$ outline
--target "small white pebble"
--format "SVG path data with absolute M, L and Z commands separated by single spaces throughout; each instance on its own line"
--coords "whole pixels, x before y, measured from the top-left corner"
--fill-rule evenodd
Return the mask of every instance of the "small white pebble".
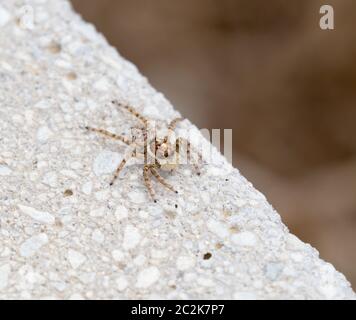
M 48 238 L 46 234 L 42 233 L 41 233 L 30 238 L 23 242 L 20 247 L 20 255 L 24 257 L 29 257 L 33 255 L 42 247 L 46 244 L 48 243 Z
M 83 166 L 81 162 L 76 161 L 71 163 L 70 164 L 71 169 L 75 170 L 79 170 L 82 169 Z
M 272 281 L 275 281 L 280 275 L 283 269 L 283 265 L 281 263 L 271 262 L 272 263 L 268 263 L 265 268 L 265 273 L 266 277 Z
M 57 174 L 54 172 L 50 172 L 46 174 L 45 174 L 42 181 L 45 184 L 53 188 L 55 188 L 57 185 Z
M 291 250 L 295 250 L 297 251 L 302 249 L 305 248 L 305 244 L 297 237 L 295 235 L 289 234 L 287 238 L 286 245 L 287 248 Z
M 147 201 L 146 194 L 142 192 L 137 191 L 133 191 L 128 193 L 128 196 L 131 201 L 136 204 L 140 204 L 145 202 Z
M 238 233 L 232 235 L 231 239 L 233 243 L 239 246 L 244 246 L 248 247 L 255 246 L 257 242 L 257 238 L 254 233 L 247 231 Z
M 211 201 L 212 201 L 209 193 L 207 192 L 202 192 L 200 195 L 203 202 L 203 203 L 207 205 L 211 203 Z
M 58 282 L 54 282 L 53 285 L 55 289 L 61 292 L 63 292 L 66 288 L 67 286 L 65 282 L 63 281 L 56 281 Z
M 179 256 L 176 262 L 177 269 L 182 271 L 187 270 L 193 268 L 195 264 L 195 259 L 194 261 L 193 257 L 187 256 Z
M 162 119 L 162 113 L 156 106 L 152 105 L 148 105 L 145 107 L 144 114 L 147 118 L 156 119 Z
M 147 288 L 154 284 L 159 278 L 160 274 L 160 273 L 157 267 L 153 266 L 147 268 L 142 270 L 138 275 L 136 285 L 137 288 Z
M 113 173 L 118 166 L 121 160 L 122 160 L 122 156 L 118 153 L 113 152 L 109 151 L 102 151 L 104 152 L 99 153 L 97 157 L 95 158 L 93 166 L 93 170 L 96 176 L 101 176 L 101 175 Z
M 8 264 L 4 264 L 6 265 L 0 265 L 0 290 L 2 290 L 6 288 L 8 284 L 8 278 L 10 274 L 11 270 L 11 266 Z
M 236 201 L 235 199 L 235 204 L 240 208 L 246 205 L 246 201 L 242 199 L 237 199 Z
M 224 174 L 224 172 L 221 168 L 217 167 L 215 167 L 209 166 L 206 172 L 206 175 L 209 176 L 220 176 Z
M 126 207 L 120 205 L 116 208 L 115 215 L 117 220 L 120 221 L 128 217 L 128 211 Z
M 110 87 L 110 85 L 107 79 L 103 77 L 104 78 L 102 78 L 95 82 L 93 86 L 96 90 L 101 91 L 107 91 Z
M 121 250 L 116 249 L 111 252 L 112 256 L 115 261 L 122 261 L 124 259 L 125 255 Z
M 82 254 L 79 252 L 69 248 L 67 256 L 70 263 L 72 267 L 72 268 L 76 269 L 86 261 L 86 257 Z
M 107 201 L 109 199 L 110 195 L 110 189 L 106 189 L 108 190 L 104 190 L 96 192 L 95 195 L 94 194 L 96 200 L 103 202 L 103 201 Z
M 154 259 L 159 259 L 157 260 L 164 259 L 167 257 L 167 252 L 163 250 L 153 249 L 151 251 L 151 257 Z
M 81 294 L 77 293 L 72 294 L 69 298 L 71 300 L 84 300 L 84 298 Z
M 28 5 L 24 5 L 18 9 L 17 16 L 18 14 L 19 23 L 20 27 L 24 29 L 33 30 L 34 28 L 34 9 L 32 6 Z
M 211 278 L 202 277 L 198 277 L 197 282 L 200 286 L 207 287 L 212 287 L 216 284 L 215 283 Z
M 323 285 L 317 290 L 326 298 L 324 299 L 331 299 L 335 298 L 335 297 L 337 293 L 337 288 L 331 283 Z
M 10 255 L 11 254 L 11 250 L 7 247 L 3 247 L 3 249 L 1 253 L 0 257 L 6 257 Z
M 92 192 L 92 182 L 88 182 L 82 185 L 82 192 L 86 195 L 90 195 Z
M 141 219 L 143 219 L 143 220 L 148 218 L 149 214 L 147 211 L 141 210 L 140 210 L 138 214 Z
M 123 247 L 124 249 L 129 250 L 135 248 L 139 243 L 141 239 L 141 236 L 138 229 L 135 227 L 131 225 L 127 225 L 124 232 Z
M 42 101 L 38 101 L 34 106 L 34 108 L 41 109 L 46 109 L 50 108 L 50 103 L 46 100 L 40 100 Z
M 60 173 L 62 175 L 66 177 L 68 177 L 74 179 L 78 179 L 78 175 L 73 171 L 72 170 L 68 170 L 64 169 L 65 170 L 61 170 Z
M 52 135 L 52 131 L 46 126 L 42 126 L 44 127 L 40 127 L 37 132 L 37 140 L 42 143 L 46 142 L 51 136 Z
M 100 217 L 104 215 L 105 213 L 105 208 L 103 207 L 99 207 L 101 208 L 97 208 L 90 211 L 90 216 L 95 217 Z
M 146 257 L 142 254 L 138 255 L 133 261 L 133 262 L 136 266 L 140 266 L 144 265 L 146 261 Z
M 4 165 L 0 165 L 0 176 L 7 176 L 11 174 L 12 172 L 12 171 L 8 166 Z
M 128 282 L 126 278 L 127 277 L 121 276 L 116 279 L 117 289 L 120 291 L 122 291 L 126 289 L 128 285 Z
M 95 229 L 92 234 L 92 239 L 98 243 L 103 243 L 105 239 L 105 236 L 100 229 Z
M 296 252 L 292 252 L 290 255 L 290 256 L 294 261 L 298 263 L 302 262 L 305 257 L 302 253 Z
M 2 27 L 6 25 L 10 19 L 10 17 L 11 17 L 9 12 L 2 6 L 0 6 L 0 27 Z
M 208 229 L 219 237 L 221 238 L 225 238 L 229 236 L 229 231 L 226 225 L 221 222 L 211 219 L 210 218 L 207 224 Z
M 39 283 L 43 283 L 45 280 L 45 278 L 38 273 L 34 271 L 30 270 L 26 273 L 25 277 L 28 282 L 32 284 Z
M 29 216 L 33 219 L 39 222 L 47 224 L 54 224 L 55 220 L 55 217 L 49 213 L 47 212 L 39 211 L 31 207 L 26 206 L 22 205 L 18 205 L 18 208 L 25 214 Z

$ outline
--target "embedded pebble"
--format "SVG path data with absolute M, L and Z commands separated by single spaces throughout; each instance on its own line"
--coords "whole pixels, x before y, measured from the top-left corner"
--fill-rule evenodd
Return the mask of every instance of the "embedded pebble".
M 39 128 L 37 132 L 37 140 L 42 143 L 45 142 L 51 137 L 52 133 L 52 131 L 46 126 L 42 126 L 44 127 Z
M 334 284 L 329 283 L 331 284 L 326 284 L 319 288 L 319 290 L 322 294 L 322 295 L 326 297 L 326 299 L 335 299 L 335 297 L 337 294 L 337 289 Z
M 51 107 L 50 102 L 47 100 L 41 100 L 37 102 L 34 106 L 34 108 L 45 110 L 43 109 L 47 109 Z
M 90 211 L 90 216 L 95 217 L 101 217 L 105 215 L 105 207 L 99 207 L 101 208 L 96 208 Z
M 195 260 L 192 257 L 188 256 L 179 256 L 176 263 L 177 268 L 182 271 L 187 270 L 193 268 L 195 264 Z
M 288 249 L 293 250 L 301 250 L 304 246 L 305 245 L 299 238 L 292 234 L 289 234 L 287 238 L 286 245 Z
M 18 9 L 18 13 L 17 15 L 19 23 L 19 26 L 24 29 L 33 30 L 34 28 L 34 10 L 32 6 L 28 5 L 24 5 Z
M 31 237 L 21 244 L 20 249 L 20 255 L 23 257 L 30 257 L 35 254 L 38 250 L 48 243 L 48 238 L 46 234 L 42 233 Z
M 77 251 L 69 248 L 67 256 L 69 261 L 69 262 L 73 269 L 77 269 L 79 267 L 86 261 L 86 257 L 84 255 Z
M 240 232 L 232 235 L 231 238 L 232 242 L 237 245 L 239 246 L 243 246 L 250 247 L 256 245 L 257 241 L 257 238 L 254 233 L 247 231 L 243 231 L 245 232 Z
M 11 174 L 12 172 L 12 171 L 8 166 L 4 165 L 0 165 L 0 176 L 7 176 Z
M 97 90 L 100 91 L 107 91 L 109 89 L 110 85 L 106 78 L 102 78 L 100 79 L 94 83 L 93 87 Z
M 92 189 L 93 187 L 92 182 L 88 182 L 84 184 L 83 184 L 82 188 L 82 192 L 86 195 L 90 195 L 92 193 Z
M 141 254 L 137 256 L 133 261 L 133 262 L 136 266 L 140 266 L 144 265 L 147 259 L 145 256 L 146 255 Z
M 142 192 L 138 191 L 132 191 L 128 193 L 128 196 L 131 201 L 136 204 L 140 204 L 148 201 L 146 194 Z
M 6 264 L 4 265 L 0 265 L 0 290 L 2 290 L 6 288 L 8 284 L 8 279 L 11 271 L 11 267 L 10 264 Z
M 141 236 L 137 228 L 131 225 L 127 225 L 124 232 L 123 247 L 124 249 L 129 250 L 135 248 L 139 243 L 141 239 Z
M 105 236 L 101 230 L 97 229 L 95 229 L 92 234 L 92 239 L 98 243 L 103 243 L 105 239 Z
M 100 153 L 97 156 L 94 161 L 93 170 L 96 176 L 100 176 L 106 174 L 112 173 L 116 170 L 122 158 L 123 157 L 119 154 L 114 152 L 108 151 L 104 151 Z
M 235 202 L 238 207 L 242 207 L 246 205 L 247 201 L 242 199 L 236 199 Z
M 2 6 L 0 4 L 0 27 L 2 27 L 6 25 L 9 21 L 11 17 L 10 13 Z
M 128 217 L 128 211 L 126 207 L 122 206 L 119 206 L 116 208 L 115 215 L 118 221 L 120 221 Z
M 84 298 L 81 294 L 77 293 L 72 294 L 69 298 L 71 300 L 84 300 Z
M 115 261 L 122 261 L 124 259 L 125 255 L 121 250 L 116 249 L 111 252 L 112 256 Z
M 56 173 L 54 172 L 50 172 L 46 174 L 45 174 L 42 181 L 45 184 L 53 188 L 55 188 L 57 185 L 58 181 L 58 177 Z
M 54 224 L 55 220 L 55 217 L 49 213 L 48 212 L 40 211 L 37 210 L 31 207 L 26 206 L 22 205 L 18 205 L 19 209 L 25 214 L 29 216 L 33 219 L 41 223 L 50 224 Z
M 204 287 L 212 287 L 216 284 L 215 283 L 211 278 L 205 277 L 198 277 L 196 281 L 197 281 L 198 285 Z
M 210 219 L 207 224 L 208 229 L 216 235 L 221 238 L 225 238 L 229 236 L 229 230 L 227 226 L 223 223 L 212 219 Z
M 157 267 L 153 266 L 147 268 L 142 270 L 138 275 L 136 285 L 136 287 L 141 288 L 147 288 L 151 286 L 159 279 L 160 273 Z
M 116 281 L 117 288 L 119 291 L 123 291 L 127 288 L 129 283 L 128 282 L 126 278 L 127 277 L 121 276 L 117 278 Z
M 270 263 L 266 265 L 265 269 L 265 273 L 267 277 L 268 278 L 272 281 L 275 281 L 280 275 L 283 269 L 283 265 L 280 263 Z

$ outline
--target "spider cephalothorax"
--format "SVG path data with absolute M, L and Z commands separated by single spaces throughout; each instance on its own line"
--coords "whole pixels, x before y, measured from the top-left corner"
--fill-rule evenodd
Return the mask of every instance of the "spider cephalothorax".
M 112 103 L 127 110 L 137 118 L 140 122 L 141 126 L 132 128 L 132 135 L 131 139 L 123 136 L 114 134 L 106 130 L 89 127 L 86 127 L 87 130 L 101 134 L 105 136 L 122 142 L 129 146 L 126 154 L 116 170 L 110 185 L 113 185 L 119 174 L 129 159 L 133 157 L 138 157 L 144 159 L 143 175 L 145 184 L 152 199 L 156 202 L 155 193 L 151 183 L 150 176 L 151 174 L 165 187 L 174 192 L 178 193 L 173 186 L 166 182 L 164 178 L 159 174 L 158 170 L 171 171 L 175 170 L 180 164 L 191 162 L 192 147 L 188 139 L 174 137 L 174 131 L 178 123 L 184 119 L 176 118 L 169 123 L 167 128 L 168 132 L 162 137 L 158 137 L 155 130 L 150 129 L 149 121 L 131 107 L 126 105 L 121 104 L 115 100 Z M 199 158 L 200 163 L 202 161 L 202 157 L 200 153 L 195 151 Z M 193 164 L 195 168 L 199 174 L 199 169 L 196 163 Z M 184 150 L 187 152 L 182 152 Z

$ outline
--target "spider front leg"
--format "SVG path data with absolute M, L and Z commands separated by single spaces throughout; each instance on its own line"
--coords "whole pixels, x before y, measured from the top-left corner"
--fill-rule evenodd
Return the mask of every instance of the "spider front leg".
M 125 105 L 121 103 L 116 100 L 113 100 L 112 103 L 119 107 L 123 107 L 124 108 L 134 116 L 140 120 L 144 125 L 147 125 L 148 121 L 148 120 L 133 108 L 131 106 Z
M 175 187 L 171 186 L 168 182 L 167 183 L 164 179 L 158 172 L 155 167 L 151 166 L 150 169 L 150 170 L 153 175 L 157 180 L 159 182 L 168 189 L 172 191 L 173 192 L 178 193 L 178 191 L 173 188 Z
M 100 134 L 113 139 L 116 140 L 120 141 L 128 145 L 131 143 L 129 139 L 123 136 L 122 136 L 115 134 L 112 133 L 108 131 L 103 129 L 99 129 L 90 127 L 86 126 L 88 127 L 85 127 L 86 130 Z
M 151 197 L 156 204 L 157 201 L 155 197 L 155 193 L 153 188 L 152 185 L 150 178 L 150 174 L 151 170 L 150 171 L 151 166 L 149 165 L 145 165 L 143 171 L 143 175 L 145 184 L 148 191 Z

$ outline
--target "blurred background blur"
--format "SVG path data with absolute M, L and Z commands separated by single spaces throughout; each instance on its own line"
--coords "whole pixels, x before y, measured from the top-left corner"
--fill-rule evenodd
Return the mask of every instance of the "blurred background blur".
M 347 276 L 356 289 L 356 64 L 356 0 L 272 0 L 266 1 L 254 0 L 72 0 L 73 5 L 84 18 L 94 24 L 120 52 L 125 57 L 133 62 L 158 90 L 163 92 L 181 113 L 201 128 L 233 128 L 234 164 L 268 198 L 292 232 L 318 249 L 322 258 L 330 262 Z M 335 31 L 324 31 L 319 28 L 319 8 L 326 3 L 332 5 L 335 12 Z

